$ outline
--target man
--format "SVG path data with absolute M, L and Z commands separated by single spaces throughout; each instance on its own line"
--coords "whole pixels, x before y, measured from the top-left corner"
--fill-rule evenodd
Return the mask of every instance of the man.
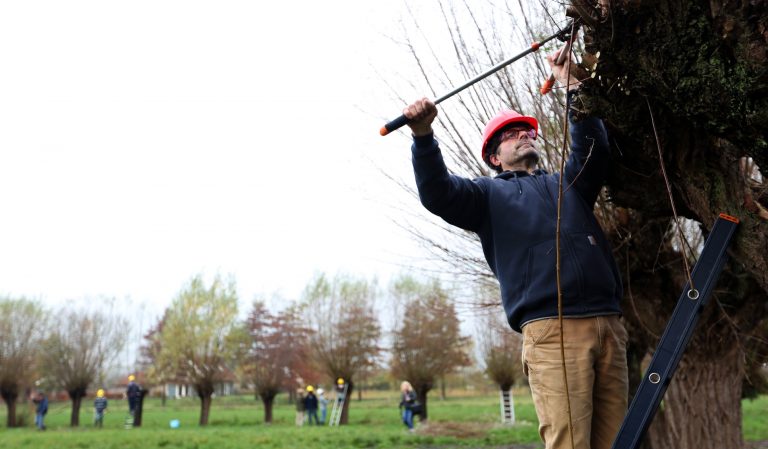
M 306 387 L 307 395 L 304 400 L 308 424 L 312 425 L 314 419 L 314 425 L 319 425 L 318 414 L 317 416 L 318 404 L 318 399 L 314 392 L 314 387 L 310 385 Z
M 503 111 L 489 122 L 483 135 L 482 158 L 499 174 L 493 178 L 484 177 L 473 180 L 451 175 L 446 168 L 431 126 L 437 114 L 434 102 L 422 98 L 403 110 L 413 134 L 412 156 L 417 186 L 422 205 L 451 224 L 478 233 L 487 262 L 499 281 L 503 305 L 510 325 L 524 336 L 523 365 L 530 384 L 540 424 L 539 430 L 547 448 L 571 448 L 566 392 L 561 363 L 557 300 L 556 263 L 556 230 L 559 174 L 550 174 L 535 168 L 539 158 L 537 142 L 538 120 L 512 111 Z M 606 132 L 602 121 L 590 116 L 576 122 L 570 109 L 571 152 L 564 171 L 560 245 L 565 352 L 575 448 L 609 449 L 626 411 L 627 395 L 626 332 L 620 320 L 621 280 L 608 243 L 593 213 L 593 208 L 608 166 L 609 150 Z M 570 101 L 577 99 L 580 82 L 572 76 L 568 84 L 566 67 L 555 63 L 556 54 L 547 57 L 558 82 L 573 88 L 568 94 Z
M 342 378 L 338 378 L 336 384 L 336 400 L 339 406 L 343 405 L 344 399 L 345 401 L 346 387 L 345 380 Z
M 141 390 L 140 386 L 136 383 L 134 375 L 129 375 L 128 380 L 129 382 L 126 389 L 126 396 L 128 400 L 129 406 L 129 412 L 131 416 L 135 415 L 137 408 L 141 399 Z

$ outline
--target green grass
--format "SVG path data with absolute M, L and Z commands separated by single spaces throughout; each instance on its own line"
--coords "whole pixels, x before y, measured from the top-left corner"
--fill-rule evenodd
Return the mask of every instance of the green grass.
M 298 429 L 294 424 L 295 411 L 283 395 L 278 397 L 272 426 L 263 424 L 263 408 L 251 396 L 214 398 L 208 427 L 198 427 L 199 402 L 193 399 L 169 400 L 164 408 L 156 398 L 145 403 L 144 424 L 141 429 L 124 430 L 123 425 L 127 412 L 127 403 L 119 400 L 110 400 L 110 411 L 105 418 L 104 429 L 94 429 L 91 424 L 92 416 L 90 399 L 83 404 L 89 406 L 81 412 L 81 427 L 73 429 L 68 426 L 70 406 L 68 402 L 52 403 L 46 422 L 47 432 L 38 432 L 30 427 L 0 430 L 0 445 L 4 448 L 66 449 L 155 448 L 222 449 L 233 448 L 311 448 L 315 449 L 427 447 L 431 448 L 496 447 L 518 444 L 540 448 L 535 413 L 527 389 L 515 391 L 516 426 L 502 426 L 498 424 L 499 408 L 497 396 L 453 396 L 442 402 L 435 393 L 429 403 L 430 425 L 421 427 L 413 434 L 407 432 L 400 421 L 397 407 L 398 397 L 393 393 L 368 394 L 363 401 L 352 400 L 350 425 L 340 428 L 304 426 Z M 745 401 L 743 407 L 744 436 L 747 441 L 768 440 L 768 428 L 765 424 L 768 413 L 768 397 L 763 396 L 753 401 Z M 180 429 L 170 429 L 169 422 L 177 418 L 181 423 Z M 0 414 L 4 424 L 4 409 Z
M 746 441 L 764 441 L 768 440 L 768 396 L 763 395 L 753 400 L 742 400 L 742 433 Z

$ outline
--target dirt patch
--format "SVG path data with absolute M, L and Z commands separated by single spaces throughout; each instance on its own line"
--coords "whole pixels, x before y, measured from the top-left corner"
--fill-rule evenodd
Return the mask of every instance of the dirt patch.
M 419 426 L 416 433 L 420 435 L 437 436 L 449 436 L 461 439 L 464 438 L 480 438 L 486 435 L 489 430 L 493 427 L 492 424 L 482 423 L 452 422 L 431 422 L 427 424 Z

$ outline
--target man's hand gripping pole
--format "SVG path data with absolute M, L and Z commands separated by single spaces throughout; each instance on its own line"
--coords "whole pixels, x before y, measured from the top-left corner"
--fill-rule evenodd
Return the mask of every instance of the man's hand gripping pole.
M 561 40 L 565 40 L 565 45 L 559 54 L 555 62 L 556 65 L 562 65 L 571 54 L 572 45 L 578 33 L 578 23 L 573 21 L 573 29 L 572 33 L 570 32 L 566 35 L 559 36 Z M 544 95 L 548 94 L 552 89 L 556 80 L 554 73 L 551 73 L 548 79 L 545 81 L 540 89 L 540 93 Z

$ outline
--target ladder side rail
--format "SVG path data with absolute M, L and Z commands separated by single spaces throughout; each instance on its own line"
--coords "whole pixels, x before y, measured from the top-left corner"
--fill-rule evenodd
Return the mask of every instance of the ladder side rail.
M 334 397 L 333 402 L 331 409 L 331 412 L 328 423 L 329 426 L 334 426 L 336 421 L 335 417 L 337 412 L 338 398 Z
M 511 388 L 508 392 L 509 404 L 510 420 L 510 424 L 515 426 L 516 420 L 514 406 L 514 398 L 513 393 Z

